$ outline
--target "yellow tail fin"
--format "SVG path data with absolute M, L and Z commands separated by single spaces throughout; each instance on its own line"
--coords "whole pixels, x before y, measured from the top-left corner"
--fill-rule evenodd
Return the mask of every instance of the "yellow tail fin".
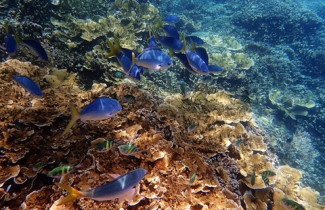
M 65 197 L 59 200 L 58 204 L 57 204 L 58 206 L 61 205 L 65 204 L 77 199 L 84 197 L 84 193 L 83 192 L 69 186 L 64 184 L 58 183 L 54 183 L 57 185 L 61 188 L 67 191 L 68 193 L 69 194 Z
M 71 119 L 65 130 L 62 135 L 62 136 L 66 134 L 76 122 L 80 117 L 80 116 L 77 110 L 72 103 L 71 105 L 70 103 L 71 113 Z
M 136 58 L 134 52 L 132 52 L 132 62 L 130 67 L 128 71 L 128 73 L 129 73 L 135 64 L 136 62 Z

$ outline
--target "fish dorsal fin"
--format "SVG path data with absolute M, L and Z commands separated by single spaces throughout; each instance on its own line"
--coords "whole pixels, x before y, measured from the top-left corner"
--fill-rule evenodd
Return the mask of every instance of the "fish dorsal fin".
M 121 175 L 119 174 L 110 174 L 108 175 L 115 179 L 116 179 Z

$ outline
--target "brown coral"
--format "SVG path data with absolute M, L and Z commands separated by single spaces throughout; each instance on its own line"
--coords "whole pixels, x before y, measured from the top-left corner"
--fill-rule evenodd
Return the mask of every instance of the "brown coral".
M 75 169 L 61 178 L 61 182 L 82 190 L 96 187 L 112 179 L 108 173 L 125 173 L 136 168 L 146 168 L 147 174 L 137 189 L 137 194 L 131 203 L 124 203 L 120 206 L 141 209 L 149 208 L 168 209 L 182 209 L 187 208 L 210 209 L 242 209 L 241 202 L 243 193 L 248 207 L 255 198 L 254 205 L 261 206 L 269 205 L 267 201 L 272 193 L 271 188 L 278 176 L 270 177 L 270 186 L 265 186 L 261 179 L 260 173 L 265 170 L 275 170 L 265 152 L 267 148 L 263 138 L 251 129 L 247 132 L 247 125 L 253 126 L 247 107 L 238 100 L 234 99 L 223 91 L 208 95 L 201 92 L 194 92 L 186 96 L 176 95 L 164 99 L 140 90 L 137 86 L 124 83 L 107 88 L 105 84 L 94 84 L 89 92 L 78 89 L 74 75 L 35 67 L 27 63 L 10 60 L 0 66 L 0 91 L 8 98 L 1 98 L 4 108 L 2 112 L 0 128 L 6 138 L 0 141 L 1 150 L 4 155 L 0 164 L 4 171 L 16 171 L 1 176 L 1 186 L 14 185 L 19 192 L 1 190 L 0 198 L 6 197 L 9 207 L 15 208 L 21 205 L 27 208 L 57 208 L 55 202 L 62 196 L 62 192 L 45 174 L 53 168 L 65 164 L 72 165 Z M 81 108 L 99 96 L 108 96 L 118 99 L 124 108 L 115 118 L 95 122 L 78 122 L 64 139 L 61 135 L 69 120 L 69 102 Z M 21 89 L 8 79 L 6 75 L 22 72 L 39 82 L 45 97 L 40 100 L 21 94 Z M 108 139 L 116 141 L 117 145 L 130 143 L 136 145 L 139 151 L 134 157 L 121 155 L 116 147 L 102 151 L 94 150 L 92 143 L 104 140 Z M 110 209 L 119 207 L 116 201 L 96 202 L 90 199 L 81 199 L 61 207 L 61 209 Z M 305 202 L 314 202 L 308 194 L 308 189 L 300 193 Z M 252 186 L 249 182 L 254 167 L 256 171 L 256 184 Z M 186 128 L 191 124 L 195 124 L 198 128 L 191 132 Z M 192 184 L 189 180 L 194 171 L 198 175 Z M 293 191 L 295 185 L 289 185 L 288 196 Z M 41 161 L 44 163 L 41 167 L 34 166 Z M 248 194 L 250 190 L 254 191 L 253 197 Z M 13 154 L 19 154 L 19 158 L 14 158 Z M 243 143 L 236 145 L 239 138 Z M 52 76 L 46 76 L 48 71 Z M 58 82 L 65 85 L 58 86 Z M 20 124 L 14 123 L 18 120 Z

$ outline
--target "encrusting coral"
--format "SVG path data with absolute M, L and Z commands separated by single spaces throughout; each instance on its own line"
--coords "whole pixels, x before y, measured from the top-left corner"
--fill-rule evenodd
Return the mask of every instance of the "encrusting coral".
M 280 176 L 266 154 L 267 148 L 263 138 L 253 130 L 256 126 L 248 109 L 240 100 L 233 98 L 223 91 L 212 94 L 206 94 L 202 92 L 192 92 L 186 95 L 175 94 L 164 98 L 141 90 L 136 85 L 124 83 L 107 88 L 105 84 L 94 84 L 91 90 L 85 92 L 79 88 L 74 74 L 67 73 L 65 70 L 45 69 L 15 60 L 10 60 L 0 65 L 0 90 L 2 108 L 0 118 L 2 135 L 0 140 L 1 156 L 0 167 L 11 173 L 0 173 L 0 192 L 1 204 L 13 208 L 23 207 L 29 209 L 113 209 L 118 207 L 144 209 L 186 209 L 190 208 L 207 209 L 243 209 L 241 199 L 244 194 L 245 203 L 260 201 L 258 206 L 270 205 L 266 198 L 273 195 L 269 189 L 274 186 L 275 180 Z M 86 190 L 98 186 L 112 179 L 108 173 L 123 174 L 137 168 L 143 168 L 147 170 L 146 176 L 137 188 L 137 192 L 132 202 L 119 204 L 115 201 L 99 202 L 89 199 L 80 199 L 62 206 L 56 206 L 57 200 L 65 193 L 53 184 L 54 180 L 45 174 L 60 165 L 70 165 L 75 169 L 62 176 L 60 182 L 82 190 Z M 99 96 L 109 96 L 117 99 L 123 107 L 122 111 L 114 117 L 106 120 L 94 122 L 78 122 L 65 137 L 60 136 L 69 120 L 69 104 L 73 103 L 80 109 Z M 35 99 L 11 80 L 9 75 L 27 75 L 40 84 L 44 94 L 43 99 Z M 127 156 L 120 154 L 117 145 L 132 144 L 138 148 L 138 153 L 133 156 Z M 113 140 L 117 143 L 111 148 L 103 151 L 94 149 L 94 141 Z M 271 178 L 268 187 L 261 182 L 260 173 L 266 170 L 272 170 L 278 174 Z M 256 171 L 256 185 L 250 185 L 248 180 L 254 167 Z M 304 190 L 301 194 L 309 206 L 317 207 Z M 291 195 L 296 188 L 287 184 L 286 194 Z M 20 158 L 13 158 L 11 154 L 25 151 Z M 190 124 L 196 124 L 196 130 L 187 129 Z M 192 184 L 189 179 L 195 171 L 196 176 Z M 239 138 L 242 142 L 238 143 Z

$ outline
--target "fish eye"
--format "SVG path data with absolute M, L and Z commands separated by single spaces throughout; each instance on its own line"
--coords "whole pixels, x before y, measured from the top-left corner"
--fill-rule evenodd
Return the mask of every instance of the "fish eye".
M 168 63 L 168 66 L 172 65 L 172 63 Z
M 162 67 L 162 65 L 160 64 L 157 65 L 160 67 Z

